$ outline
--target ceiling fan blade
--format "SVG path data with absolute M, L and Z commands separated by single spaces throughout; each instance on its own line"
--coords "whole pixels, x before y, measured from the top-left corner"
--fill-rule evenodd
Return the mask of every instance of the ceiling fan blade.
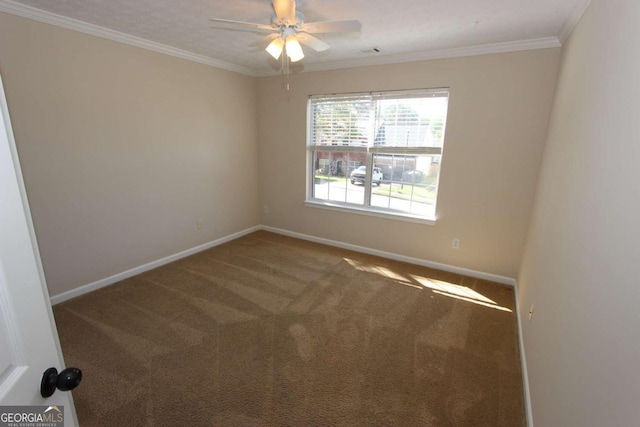
M 309 33 L 341 33 L 358 32 L 361 30 L 362 24 L 357 20 L 343 20 L 339 21 L 329 21 L 305 23 L 300 30 Z
M 209 18 L 209 22 L 210 21 L 214 23 L 220 23 L 250 27 L 255 29 L 269 31 L 273 31 L 274 29 L 272 26 L 248 22 L 238 21 L 225 19 L 215 18 Z
M 296 37 L 299 41 L 301 43 L 305 45 L 318 52 L 324 51 L 330 48 L 330 45 L 319 39 L 309 34 L 301 33 L 297 33 Z
M 288 25 L 295 25 L 297 21 L 296 20 L 296 5 L 295 0 L 273 0 L 272 5 L 275 13 L 278 20 L 279 21 Z

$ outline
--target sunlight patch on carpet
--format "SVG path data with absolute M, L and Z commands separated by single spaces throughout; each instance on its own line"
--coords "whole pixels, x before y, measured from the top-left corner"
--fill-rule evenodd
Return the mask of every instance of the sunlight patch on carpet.
M 465 286 L 457 285 L 442 281 L 427 278 L 415 275 L 411 275 L 412 278 L 423 286 L 430 289 L 437 294 L 450 297 L 469 302 L 487 307 L 493 308 L 501 311 L 512 312 L 512 310 L 508 308 L 500 306 L 494 301 L 476 291 Z

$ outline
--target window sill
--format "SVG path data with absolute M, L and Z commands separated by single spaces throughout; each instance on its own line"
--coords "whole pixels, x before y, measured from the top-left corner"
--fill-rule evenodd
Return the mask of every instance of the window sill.
M 315 200 L 307 200 L 304 202 L 307 207 L 318 208 L 361 215 L 371 216 L 376 217 L 402 221 L 430 225 L 435 225 L 437 219 L 412 215 L 404 213 L 398 213 L 381 210 L 377 210 L 370 208 L 361 208 L 350 205 L 344 205 L 336 203 L 330 203 L 325 201 Z

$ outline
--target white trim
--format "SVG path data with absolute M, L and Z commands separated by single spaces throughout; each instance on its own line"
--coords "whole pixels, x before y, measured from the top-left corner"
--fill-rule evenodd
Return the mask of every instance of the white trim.
M 343 205 L 319 199 L 314 199 L 310 200 L 305 200 L 304 204 L 308 207 L 325 209 L 340 212 L 371 216 L 388 219 L 431 225 L 436 225 L 436 219 L 424 217 L 415 216 L 401 212 L 389 212 L 381 210 L 377 210 L 373 207 L 361 207 L 353 205 Z
M 39 253 L 33 227 L 32 220 L 16 145 L 3 82 L 1 74 L 0 76 L 0 127 L 0 131 L 4 129 L 4 135 L 0 135 L 1 144 L 7 143 L 10 158 L 12 162 L 16 181 L 24 212 L 30 239 L 34 252 L 34 256 L 37 266 L 45 302 L 48 295 L 39 257 Z M 24 363 L 26 359 L 23 353 L 23 338 L 17 333 L 19 324 L 14 310 L 13 303 L 4 275 L 4 270 L 0 264 L 0 310 L 5 316 L 0 315 L 0 319 L 4 320 L 6 327 L 5 332 L 11 342 L 14 361 Z M 50 324 L 53 324 L 53 315 L 49 309 Z
M 279 75 L 281 70 L 258 70 L 230 63 L 110 29 L 46 11 L 9 0 L 0 0 L 0 11 L 79 32 L 153 51 L 187 60 L 254 77 L 263 77 Z M 566 23 L 559 37 L 550 37 L 462 47 L 433 50 L 396 55 L 378 56 L 312 64 L 303 64 L 302 72 L 322 71 L 367 66 L 391 64 L 499 53 L 559 47 L 578 21 L 590 0 L 582 0 L 575 12 Z
M 512 278 L 449 265 L 421 259 L 405 256 L 379 250 L 323 238 L 281 229 L 269 226 L 259 227 L 263 230 L 296 238 L 363 253 L 403 262 L 414 264 L 445 271 L 503 284 L 514 287 L 516 286 L 516 280 Z
M 9 375 L 5 378 L 0 386 L 0 401 L 5 401 L 7 395 L 11 392 L 15 392 L 13 389 L 15 385 L 19 383 L 24 380 L 24 377 L 27 373 L 30 367 L 26 365 L 21 366 L 14 366 Z M 7 423 L 12 425 L 14 423 Z M 24 424 L 29 425 L 28 422 Z M 16 425 L 20 425 L 17 422 Z
M 75 31 L 91 35 L 145 49 L 218 68 L 256 77 L 257 73 L 253 69 L 218 60 L 212 58 L 131 35 L 71 18 L 49 12 L 9 0 L 0 0 L 0 11 L 45 23 Z
M 258 225 L 215 240 L 145 264 L 108 277 L 50 297 L 51 304 L 55 305 L 126 279 L 183 258 L 222 244 L 259 230 L 263 230 L 305 240 L 386 258 L 450 272 L 495 282 L 515 287 L 517 281 L 513 278 L 478 271 L 396 254 L 365 247 L 322 238 L 263 225 Z
M 580 0 L 576 5 L 570 16 L 566 20 L 558 36 L 558 38 L 563 45 L 570 35 L 591 2 L 591 0 Z
M 471 46 L 433 50 L 396 55 L 376 56 L 338 61 L 310 64 L 303 64 L 304 69 L 300 72 L 308 72 L 332 70 L 368 66 L 393 64 L 431 60 L 472 56 L 520 51 L 561 47 L 561 41 L 556 37 L 541 38 Z M 262 70 L 257 70 L 258 77 L 274 76 L 280 72 L 270 70 L 266 71 Z
M 255 226 L 195 247 L 145 264 L 108 277 L 53 296 L 50 299 L 52 306 L 68 300 L 85 294 L 107 286 L 172 262 L 194 254 L 222 244 L 259 230 L 261 226 Z
M 522 320 L 520 314 L 520 304 L 517 281 L 514 287 L 515 291 L 515 300 L 516 314 L 518 333 L 518 340 L 520 353 L 522 377 L 523 382 L 524 398 L 525 409 L 527 424 L 528 427 L 534 427 L 532 409 L 527 366 L 526 362 L 525 351 L 522 327 Z
M 222 244 L 259 230 L 263 230 L 291 237 L 358 252 L 445 271 L 512 286 L 515 290 L 515 304 L 520 354 L 521 360 L 526 414 L 528 427 L 533 427 L 533 422 L 528 377 L 521 323 L 518 289 L 516 279 L 421 259 L 396 254 L 360 246 L 263 225 L 258 225 L 215 240 L 145 264 L 108 277 L 53 296 L 50 299 L 52 306 L 68 300 L 116 283 L 123 280 L 161 266 Z
M 520 353 L 526 416 L 528 427 L 534 427 L 533 422 L 527 367 L 524 349 L 517 282 L 515 278 L 506 277 L 464 268 L 449 265 L 400 255 L 369 248 L 290 231 L 263 225 L 260 229 L 271 232 L 318 243 L 395 260 L 459 274 L 503 284 L 513 287 L 515 292 L 515 313 L 517 324 L 519 347 Z

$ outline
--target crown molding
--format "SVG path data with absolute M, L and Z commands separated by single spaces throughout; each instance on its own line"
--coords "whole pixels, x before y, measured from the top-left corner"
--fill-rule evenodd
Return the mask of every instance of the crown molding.
M 464 47 L 433 50 L 395 55 L 389 55 L 330 62 L 305 65 L 303 72 L 323 71 L 366 66 L 384 65 L 431 60 L 482 55 L 540 49 L 561 47 L 561 41 L 556 37 L 542 38 L 480 45 Z M 258 76 L 263 77 L 277 75 L 278 73 L 258 71 Z
M 156 52 L 218 68 L 251 76 L 256 77 L 258 73 L 253 69 L 236 65 L 159 43 L 124 33 L 49 12 L 9 0 L 0 0 L 0 11 L 45 23 L 75 31 L 99 37 Z
M 558 38 L 563 45 L 570 35 L 584 13 L 590 4 L 592 0 L 579 0 L 572 12 L 572 13 L 565 22 L 559 34 Z
M 560 47 L 571 32 L 588 6 L 591 0 L 580 0 L 573 13 L 563 27 L 560 36 L 471 46 L 455 48 L 440 49 L 394 55 L 388 55 L 329 62 L 305 64 L 301 72 L 308 72 L 412 62 L 510 52 L 539 49 Z M 254 77 L 263 77 L 279 75 L 281 71 L 275 70 L 258 70 L 233 64 L 124 33 L 49 12 L 9 0 L 0 0 L 0 11 L 75 31 L 99 37 L 206 65 Z

